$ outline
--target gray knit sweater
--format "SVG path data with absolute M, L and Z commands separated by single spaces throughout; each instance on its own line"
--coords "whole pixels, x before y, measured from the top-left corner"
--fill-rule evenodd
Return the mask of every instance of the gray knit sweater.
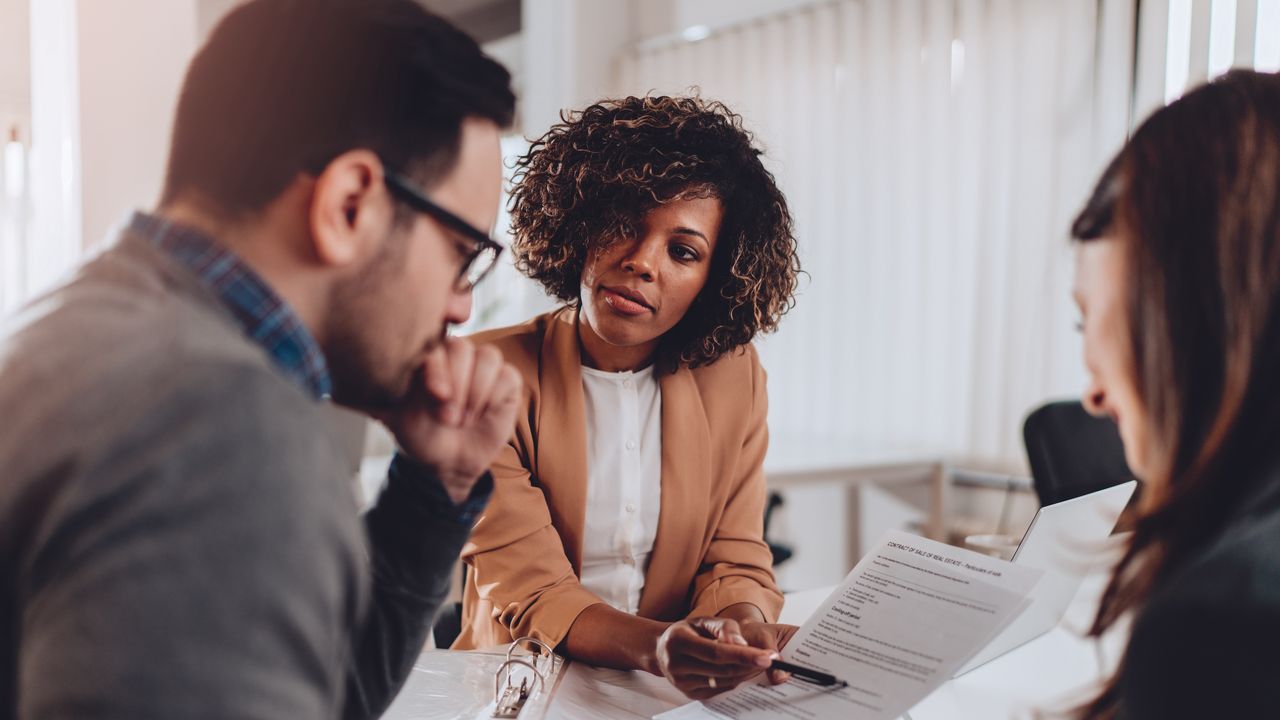
M 375 508 L 361 520 L 350 485 L 349 469 L 326 407 L 280 373 L 198 280 L 140 237 L 126 236 L 60 287 L 0 326 L 0 720 L 66 718 L 373 718 L 385 708 L 410 669 L 449 583 L 450 570 L 471 528 L 459 520 L 435 480 L 401 458 Z

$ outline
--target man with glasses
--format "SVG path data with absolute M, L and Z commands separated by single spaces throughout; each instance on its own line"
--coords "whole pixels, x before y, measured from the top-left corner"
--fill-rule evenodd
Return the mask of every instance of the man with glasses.
M 472 288 L 493 265 L 501 248 L 481 229 L 493 226 L 502 189 L 498 129 L 511 121 L 514 103 L 507 73 L 465 36 L 411 0 L 255 0 L 239 6 L 217 27 L 188 70 L 176 115 L 165 187 L 157 211 L 132 215 L 116 240 L 72 279 L 9 319 L 0 338 L 0 463 L 0 718 L 354 718 L 380 715 L 403 682 L 449 587 L 452 566 L 493 486 L 486 468 L 511 434 L 521 392 L 519 376 L 496 353 L 447 336 L 447 327 L 469 317 Z M 326 407 L 331 402 L 362 410 L 387 424 L 400 446 L 376 506 L 360 518 L 347 462 Z

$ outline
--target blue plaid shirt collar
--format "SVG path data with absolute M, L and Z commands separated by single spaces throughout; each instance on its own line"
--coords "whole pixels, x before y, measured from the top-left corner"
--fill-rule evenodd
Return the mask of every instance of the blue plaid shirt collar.
M 239 322 L 245 334 L 264 349 L 283 373 L 300 384 L 317 399 L 331 394 L 331 380 L 324 356 L 317 343 L 291 308 L 255 273 L 234 254 L 200 231 L 173 223 L 157 216 L 136 212 L 130 219 L 128 228 L 165 252 L 209 287 Z

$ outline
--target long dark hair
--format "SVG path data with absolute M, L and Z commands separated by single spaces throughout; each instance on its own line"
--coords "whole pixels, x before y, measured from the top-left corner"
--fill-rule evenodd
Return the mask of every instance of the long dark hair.
M 1072 229 L 1076 239 L 1085 242 L 1107 237 L 1123 244 L 1128 267 L 1128 309 L 1135 375 L 1151 428 L 1152 450 L 1141 512 L 1131 540 L 1106 589 L 1089 635 L 1099 636 L 1128 613 L 1137 610 L 1209 540 L 1222 531 L 1234 510 L 1272 478 L 1267 472 L 1280 456 L 1280 446 L 1273 436 L 1280 423 L 1280 75 L 1238 70 L 1192 91 L 1146 120 L 1108 168 Z M 1127 670 L 1127 657 L 1099 695 L 1080 711 L 1089 720 L 1116 717 L 1124 704 L 1118 681 Z

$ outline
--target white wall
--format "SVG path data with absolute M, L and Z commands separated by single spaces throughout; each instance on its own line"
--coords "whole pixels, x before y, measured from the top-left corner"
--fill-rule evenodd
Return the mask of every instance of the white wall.
M 196 0 L 197 22 L 197 30 L 199 42 L 203 43 L 214 26 L 232 9 L 246 0 Z
M 79 0 L 79 79 L 81 134 L 82 236 L 86 248 L 102 242 L 110 228 L 134 208 L 153 208 L 161 188 L 176 100 L 185 68 L 197 47 L 197 8 L 194 0 Z
M 78 90 L 76 0 L 41 0 L 31 10 L 31 133 L 29 185 L 31 216 L 19 261 L 24 280 L 21 299 L 45 289 L 71 266 L 81 254 L 79 94 Z
M 25 142 L 29 139 L 28 132 L 30 125 L 30 77 L 29 0 L 0 0 L 0 143 L 7 141 L 9 128 L 17 124 Z
M 612 86 L 614 64 L 619 54 L 631 45 L 635 38 L 630 17 L 630 0 L 524 0 L 522 7 L 522 66 L 520 70 L 523 82 L 520 130 L 527 137 L 539 136 L 557 120 L 562 110 L 580 107 L 608 93 Z
M 700 26 L 715 29 L 744 22 L 813 4 L 824 0 L 631 0 L 631 18 L 637 39 L 652 40 L 677 35 L 688 28 Z
M 0 0 L 0 315 L 18 305 L 25 296 L 26 285 L 25 250 L 30 218 L 27 163 L 30 140 L 30 78 L 29 7 L 28 0 Z M 11 133 L 15 133 L 19 144 L 9 143 Z
M 32 28 L 38 62 L 34 65 L 33 106 L 46 109 L 34 116 L 32 162 L 36 233 L 53 242 L 67 241 L 75 248 L 92 248 L 105 240 L 113 227 L 135 209 L 154 207 L 162 185 L 176 101 L 186 67 L 209 29 L 240 0 L 43 0 Z
M 17 273 L 21 280 L 17 301 L 42 291 L 67 273 L 87 250 L 101 243 L 112 227 L 134 209 L 154 207 L 163 179 L 172 120 L 182 77 L 205 29 L 238 0 L 39 0 L 0 0 L 0 122 L 6 132 L 5 111 L 15 103 L 4 99 L 30 91 L 29 116 L 22 138 L 30 143 L 28 193 L 19 227 L 17 246 L 0 255 L 0 273 Z
M 516 71 L 522 81 L 520 133 L 536 137 L 556 121 L 562 109 L 577 109 L 598 99 L 617 93 L 616 72 L 620 56 L 640 42 L 674 36 L 692 25 L 719 28 L 810 5 L 822 0 L 524 0 L 522 4 L 522 50 Z

